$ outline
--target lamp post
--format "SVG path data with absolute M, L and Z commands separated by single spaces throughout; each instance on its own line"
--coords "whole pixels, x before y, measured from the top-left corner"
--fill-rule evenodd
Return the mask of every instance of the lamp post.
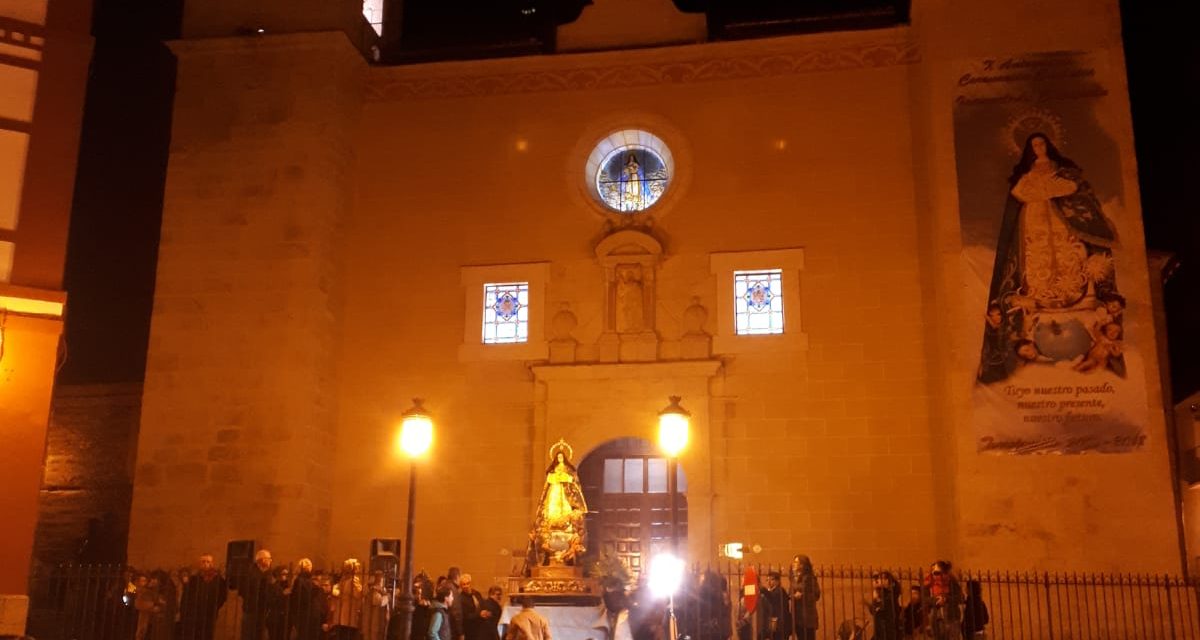
M 406 640 L 410 637 L 414 607 L 412 555 L 413 542 L 416 471 L 416 461 L 427 452 L 432 442 L 433 432 L 432 420 L 423 406 L 421 398 L 414 398 L 412 407 L 403 414 L 399 433 L 396 442 L 397 453 L 407 458 L 409 462 L 409 475 L 406 533 L 404 541 L 404 551 L 401 596 L 399 602 L 401 640 Z
M 668 491 L 670 498 L 672 551 L 677 557 L 679 553 L 677 466 L 678 457 L 688 444 L 691 414 L 680 405 L 681 396 L 669 396 L 670 404 L 659 413 L 659 445 L 668 458 Z

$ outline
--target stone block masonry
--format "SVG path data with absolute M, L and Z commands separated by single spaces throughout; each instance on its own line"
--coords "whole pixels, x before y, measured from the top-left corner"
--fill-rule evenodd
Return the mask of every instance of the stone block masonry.
M 356 123 L 363 61 L 339 33 L 178 43 L 180 69 L 147 372 L 130 542 L 131 562 L 173 564 L 207 550 L 221 556 L 225 540 L 252 539 L 271 545 L 282 559 L 323 549 L 330 519 L 330 490 L 323 468 L 334 442 L 339 227 L 348 212 L 354 156 L 349 140 Z M 185 521 L 206 533 L 183 541 L 164 534 Z

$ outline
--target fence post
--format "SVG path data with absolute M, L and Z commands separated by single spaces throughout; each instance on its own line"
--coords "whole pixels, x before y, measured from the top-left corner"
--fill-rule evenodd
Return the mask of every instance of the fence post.
M 1174 608 L 1172 598 L 1171 577 L 1167 574 L 1163 574 L 1163 585 L 1166 592 L 1167 608 L 1167 617 L 1169 622 L 1171 638 L 1177 638 L 1176 634 L 1174 616 Z
M 1049 640 L 1054 640 L 1054 627 L 1052 611 L 1052 599 L 1050 593 L 1050 581 L 1048 572 L 1043 572 L 1043 583 L 1046 606 L 1046 617 Z

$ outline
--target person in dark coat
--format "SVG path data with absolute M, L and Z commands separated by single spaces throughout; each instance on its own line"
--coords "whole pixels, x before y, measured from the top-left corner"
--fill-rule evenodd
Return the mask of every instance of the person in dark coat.
M 434 595 L 434 585 L 432 581 L 426 574 L 422 573 L 415 578 L 412 588 L 413 592 L 413 602 L 414 608 L 411 620 L 411 627 L 409 640 L 424 640 L 429 624 L 432 613 L 432 602 Z M 401 616 L 394 616 L 394 620 L 400 620 Z
M 321 637 L 327 640 L 336 640 L 336 634 L 331 633 L 333 627 L 334 599 L 332 595 L 334 576 L 317 570 L 314 574 L 314 581 L 318 588 L 316 594 L 315 604 L 320 614 L 320 628 L 322 633 Z
M 263 640 L 266 630 L 270 603 L 271 569 L 272 557 L 268 550 L 262 549 L 255 553 L 255 562 L 238 581 L 237 589 L 242 601 L 243 617 L 241 627 L 241 640 Z
M 976 580 L 968 580 L 967 585 L 967 594 L 965 599 L 962 626 L 962 636 L 964 640 L 972 640 L 978 633 L 983 632 L 989 621 L 989 613 L 986 605 L 982 599 L 981 583 Z
M 199 556 L 197 571 L 190 575 L 181 576 L 182 590 L 180 605 L 180 640 L 212 640 L 214 634 L 216 618 L 219 610 L 225 603 L 228 589 L 226 580 L 215 568 L 213 556 L 209 553 Z
M 266 627 L 268 640 L 287 640 L 288 612 L 287 594 L 289 586 L 290 571 L 285 567 L 279 567 L 270 572 L 268 587 L 268 602 Z
M 447 609 L 450 619 L 450 628 L 451 640 L 464 640 L 464 617 L 461 594 L 460 582 L 462 575 L 460 568 L 455 565 L 448 569 L 446 578 L 453 596 L 447 603 Z
M 502 600 L 503 590 L 498 586 L 489 587 L 488 598 L 481 600 L 479 612 L 479 621 L 476 637 L 472 640 L 500 640 L 498 628 L 503 609 Z
M 915 584 L 910 587 L 910 600 L 903 608 L 901 616 L 903 637 L 907 639 L 919 638 L 924 636 L 925 620 L 925 614 L 921 597 L 921 587 Z
M 297 572 L 287 597 L 289 615 L 288 623 L 294 634 L 294 640 L 318 640 L 321 636 L 321 628 L 324 605 L 320 587 L 314 581 L 312 560 L 303 557 L 297 564 Z
M 695 597 L 690 603 L 693 609 L 686 618 L 694 625 L 693 633 L 696 640 L 728 640 L 732 634 L 730 611 L 730 603 L 727 583 L 721 575 L 710 569 L 701 574 Z
M 787 640 L 792 633 L 793 627 L 788 593 L 781 587 L 781 574 L 777 571 L 770 571 L 766 580 L 766 588 L 762 590 L 758 601 L 759 619 L 759 635 L 760 639 L 779 640 Z
M 874 640 L 899 640 L 900 634 L 900 589 L 899 585 L 890 573 L 885 571 L 873 575 L 873 597 L 868 603 L 868 608 L 873 618 Z
M 821 596 L 820 585 L 816 578 L 811 561 L 808 556 L 800 554 L 794 557 L 791 567 L 790 581 L 792 604 L 795 615 L 795 635 L 800 640 L 814 640 L 819 626 L 817 603 Z
M 479 614 L 482 602 L 485 598 L 482 593 L 474 589 L 471 575 L 465 573 L 460 576 L 459 582 L 460 592 L 455 599 L 460 601 L 460 607 L 463 623 L 462 631 L 466 640 L 474 640 L 478 637 L 480 622 Z

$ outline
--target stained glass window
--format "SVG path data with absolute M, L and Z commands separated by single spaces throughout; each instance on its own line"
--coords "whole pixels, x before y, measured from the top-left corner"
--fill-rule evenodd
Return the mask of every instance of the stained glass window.
M 596 178 L 597 191 L 601 199 L 609 208 L 622 213 L 636 213 L 653 205 L 666 190 L 670 177 L 667 165 L 655 151 L 639 145 L 626 145 L 613 150 L 601 162 Z
M 782 269 L 777 269 L 754 271 L 734 271 L 734 293 L 735 327 L 737 335 L 782 334 L 784 329 L 782 282 Z
M 518 283 L 490 283 L 484 285 L 483 342 L 487 344 L 522 343 L 528 341 L 529 295 L 529 285 L 526 281 Z

